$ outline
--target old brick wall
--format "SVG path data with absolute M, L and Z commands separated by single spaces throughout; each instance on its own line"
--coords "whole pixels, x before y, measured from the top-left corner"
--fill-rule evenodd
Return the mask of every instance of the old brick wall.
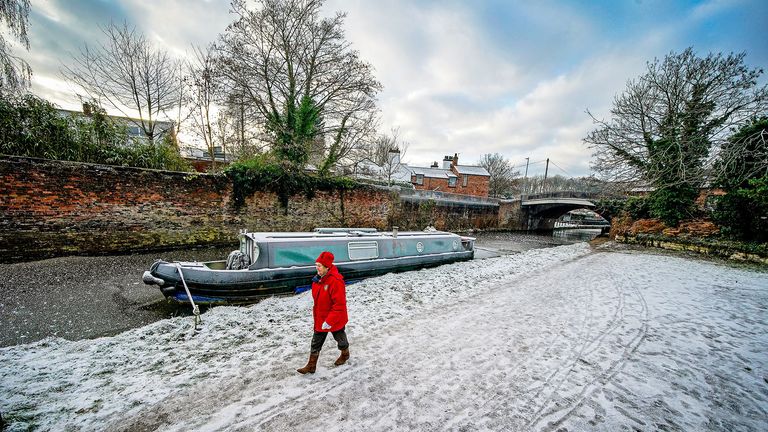
M 320 226 L 369 226 L 386 229 L 392 199 L 389 191 L 372 188 L 362 188 L 342 194 L 318 192 L 312 200 L 299 195 L 290 199 L 287 211 L 282 207 L 274 193 L 259 192 L 248 198 L 242 209 L 232 208 L 230 180 L 220 175 L 194 174 L 12 157 L 0 157 L 0 262 L 27 260 L 73 254 L 104 254 L 167 249 L 197 245 L 236 245 L 236 233 L 243 228 L 255 231 L 280 231 L 307 230 Z
M 527 230 L 527 220 L 523 220 L 524 216 L 520 201 L 503 200 L 499 202 L 498 219 L 498 227 L 502 229 L 515 230 Z
M 485 176 L 468 175 L 466 174 L 462 175 L 458 174 L 459 176 L 457 189 L 455 193 L 484 197 L 488 197 L 489 191 L 489 177 Z M 463 186 L 464 178 L 465 176 L 467 179 L 467 186 Z
M 420 185 L 415 183 L 417 177 L 413 176 L 411 181 L 415 189 L 420 190 L 436 190 L 444 192 L 454 192 L 455 188 L 449 187 L 447 178 L 440 178 L 424 177 L 423 184 Z
M 247 198 L 242 208 L 233 208 L 231 182 L 226 176 L 195 173 L 184 173 L 15 157 L 0 156 L 0 262 L 22 261 L 67 255 L 94 255 L 170 249 L 200 245 L 237 245 L 237 231 L 305 231 L 320 227 L 372 227 L 382 230 L 397 226 L 402 230 L 422 230 L 429 224 L 438 229 L 456 231 L 499 227 L 499 207 L 481 205 L 424 201 L 418 203 L 402 201 L 398 193 L 385 188 L 366 186 L 350 191 L 317 192 L 314 197 L 292 196 L 286 209 L 281 206 L 276 195 L 269 192 L 258 192 Z

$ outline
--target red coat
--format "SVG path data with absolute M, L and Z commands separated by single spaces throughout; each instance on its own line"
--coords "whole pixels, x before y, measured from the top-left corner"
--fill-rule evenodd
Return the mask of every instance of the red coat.
M 348 320 L 344 279 L 333 264 L 329 269 L 325 276 L 321 278 L 315 277 L 312 284 L 312 294 L 314 301 L 313 311 L 314 323 L 314 330 L 317 332 L 334 332 L 340 330 L 347 324 Z M 322 329 L 323 322 L 328 323 L 332 329 Z

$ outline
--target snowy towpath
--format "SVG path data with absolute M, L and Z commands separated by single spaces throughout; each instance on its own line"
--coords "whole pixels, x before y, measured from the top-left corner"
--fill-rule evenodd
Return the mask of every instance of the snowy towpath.
M 338 352 L 329 337 L 315 375 L 300 376 L 293 370 L 304 364 L 311 335 L 310 296 L 272 299 L 249 308 L 216 308 L 205 314 L 204 330 L 190 338 L 189 318 L 168 320 L 110 338 L 73 342 L 53 340 L 1 350 L 0 410 L 19 419 L 11 429 L 34 425 L 43 430 L 372 430 L 766 430 L 768 421 L 768 273 L 663 255 L 612 252 L 590 253 L 587 245 L 578 244 L 372 279 L 349 287 L 351 359 L 344 367 L 331 366 Z

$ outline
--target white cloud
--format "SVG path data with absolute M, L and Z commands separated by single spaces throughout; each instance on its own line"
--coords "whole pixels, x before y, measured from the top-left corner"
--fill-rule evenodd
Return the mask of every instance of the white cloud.
M 590 152 L 581 142 L 593 127 L 585 109 L 605 117 L 615 94 L 623 91 L 626 81 L 643 73 L 646 61 L 695 44 L 703 21 L 712 22 L 732 10 L 753 11 L 757 2 L 746 0 L 712 0 L 693 7 L 665 4 L 616 4 L 606 8 L 578 7 L 563 2 L 483 3 L 472 2 L 328 0 L 323 12 L 347 11 L 345 27 L 347 38 L 363 59 L 371 63 L 385 88 L 379 97 L 383 133 L 399 125 L 402 138 L 411 144 L 405 159 L 412 164 L 426 165 L 448 154 L 459 153 L 461 163 L 475 163 L 482 154 L 498 152 L 519 165 L 527 156 L 534 160 L 550 158 L 572 175 L 587 175 Z M 195 45 L 205 45 L 215 40 L 233 18 L 227 0 L 128 0 L 107 3 L 98 1 L 69 2 L 49 0 L 32 4 L 51 35 L 37 33 L 38 44 L 29 55 L 35 73 L 35 90 L 56 101 L 67 99 L 65 87 L 55 77 L 59 62 L 67 61 L 69 49 L 98 41 L 98 25 L 127 19 L 160 45 L 181 57 Z M 659 7 L 669 15 L 662 19 L 651 16 Z M 706 51 L 710 46 L 700 45 L 696 49 Z M 33 27 L 32 32 L 44 31 Z

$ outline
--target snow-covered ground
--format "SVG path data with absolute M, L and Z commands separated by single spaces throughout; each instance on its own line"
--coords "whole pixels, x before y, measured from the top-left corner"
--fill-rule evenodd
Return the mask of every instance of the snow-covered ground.
M 331 366 L 338 353 L 330 337 L 321 355 L 317 374 L 302 376 L 294 371 L 306 362 L 311 336 L 311 295 L 269 299 L 251 307 L 217 307 L 204 314 L 201 332 L 193 333 L 191 317 L 169 319 L 107 338 L 71 342 L 59 339 L 0 349 L 0 410 L 12 430 L 116 430 L 211 431 L 294 430 L 359 431 L 420 430 L 648 430 L 768 430 L 768 272 L 672 256 L 632 252 L 593 252 L 582 243 L 370 279 L 348 287 L 350 360 L 344 367 Z

